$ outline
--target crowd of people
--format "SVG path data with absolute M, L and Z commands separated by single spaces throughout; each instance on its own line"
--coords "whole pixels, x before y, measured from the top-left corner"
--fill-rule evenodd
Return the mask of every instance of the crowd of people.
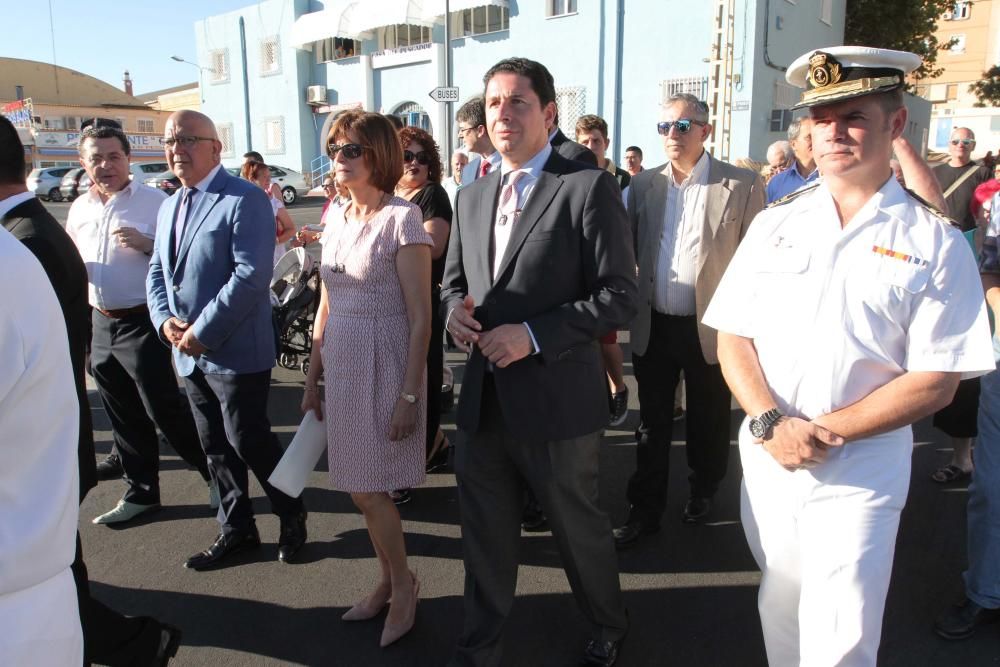
M 624 170 L 607 157 L 609 125 L 596 114 L 578 117 L 571 140 L 559 128 L 554 79 L 543 64 L 519 57 L 502 60 L 484 73 L 483 92 L 455 113 L 462 149 L 449 156 L 449 176 L 433 136 L 382 114 L 347 110 L 328 129 L 323 225 L 296 230 L 260 154 L 247 153 L 238 179 L 221 167 L 221 145 L 213 120 L 194 110 L 173 113 L 164 132 L 165 157 L 182 186 L 172 199 L 129 178 L 129 141 L 117 122 L 94 118 L 81 132 L 78 154 L 94 185 L 72 205 L 64 231 L 24 187 L 24 152 L 14 126 L 0 118 L 0 275 L 26 286 L 0 315 L 0 427 L 7 443 L 39 443 L 0 472 L 0 524 L 12 537 L 0 578 L 0 664 L 53 664 L 166 665 L 181 644 L 181 629 L 149 617 L 125 617 L 91 597 L 77 528 L 78 504 L 99 479 L 124 479 L 125 495 L 93 523 L 124 525 L 160 508 L 159 447 L 161 437 L 203 478 L 219 527 L 214 541 L 183 564 L 199 572 L 232 565 L 234 554 L 261 545 L 248 490 L 252 471 L 279 519 L 278 560 L 293 564 L 308 538 L 306 506 L 268 481 L 284 454 L 267 418 L 276 340 L 269 296 L 272 267 L 288 247 L 321 243 L 320 289 L 301 407 L 324 424 L 330 487 L 348 494 L 363 516 L 378 565 L 370 592 L 341 616 L 348 623 L 384 618 L 379 646 L 393 644 L 413 629 L 421 583 L 409 565 L 399 509 L 432 470 L 453 463 L 460 507 L 465 584 L 461 633 L 449 665 L 501 665 L 504 626 L 515 598 L 520 532 L 550 529 L 574 596 L 591 629 L 579 665 L 614 665 L 630 628 L 615 555 L 659 530 L 667 503 L 670 451 L 678 409 L 686 418 L 687 497 L 680 520 L 704 523 L 729 466 L 731 399 L 748 415 L 739 428 L 743 530 L 762 573 L 758 610 L 771 665 L 875 666 L 899 519 L 908 491 L 913 422 L 927 416 L 954 441 L 953 458 L 932 476 L 940 484 L 971 478 L 966 600 L 944 611 L 933 627 L 943 637 L 960 640 L 999 615 L 1000 383 L 987 313 L 1000 313 L 1000 181 L 971 159 L 976 137 L 965 127 L 952 132 L 948 162 L 931 170 L 901 136 L 908 121 L 901 90 L 921 59 L 911 53 L 835 46 L 802 55 L 787 71 L 806 111 L 767 152 L 767 165 L 721 162 L 704 149 L 712 131 L 707 103 L 688 93 L 670 96 L 656 125 L 668 161 L 647 170 L 638 145 L 624 150 Z M 616 527 L 598 504 L 598 456 L 604 429 L 625 424 L 629 408 L 620 331 L 628 331 L 640 416 L 626 522 Z M 112 426 L 114 453 L 97 465 L 84 378 L 90 372 Z M 454 383 L 443 352 L 448 343 L 466 353 L 452 443 L 440 426 Z M 25 403 L 40 400 L 57 408 L 55 421 L 26 419 Z

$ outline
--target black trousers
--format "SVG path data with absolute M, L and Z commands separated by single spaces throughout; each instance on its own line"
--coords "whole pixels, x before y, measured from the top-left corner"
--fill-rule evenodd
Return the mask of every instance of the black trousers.
M 140 504 L 160 503 L 158 475 L 159 467 L 159 446 L 157 427 L 175 451 L 207 481 L 209 474 L 206 460 L 189 406 L 180 393 L 172 365 L 170 350 L 159 340 L 147 313 L 135 313 L 122 318 L 109 318 L 94 309 L 92 315 L 93 332 L 91 358 L 92 372 L 111 424 L 128 487 L 123 499 Z
M 524 480 L 532 488 L 547 516 L 565 571 L 578 606 L 594 627 L 594 639 L 617 640 L 624 636 L 628 624 L 619 581 L 618 563 L 608 516 L 597 507 L 599 432 L 573 439 L 553 441 L 526 441 L 512 436 L 504 421 L 490 373 L 483 386 L 480 427 L 476 433 L 463 432 L 458 440 L 455 463 L 461 513 L 463 555 L 466 573 L 464 591 L 464 627 L 450 665 L 496 666 L 501 663 L 501 638 L 503 627 L 514 600 L 518 568 Z
M 432 309 L 431 334 L 427 360 L 427 377 L 426 412 L 427 416 L 426 439 L 426 451 L 429 456 L 440 424 L 441 410 L 441 392 L 443 380 L 443 370 L 444 352 L 443 348 L 444 332 L 444 324 L 438 313 L 440 304 L 439 290 L 435 288 L 432 294 Z
M 218 517 L 224 533 L 249 530 L 253 523 L 253 513 L 248 490 L 249 485 L 248 470 L 253 472 L 271 503 L 273 512 L 280 517 L 290 517 L 302 511 L 302 499 L 291 497 L 275 488 L 267 481 L 284 452 L 272 431 L 267 414 L 267 407 L 271 370 L 246 374 L 206 374 L 196 367 L 192 374 L 184 378 L 185 385 L 197 428 L 213 479 L 217 482 L 221 498 Z
M 91 597 L 87 569 L 82 557 L 82 545 L 78 532 L 75 559 L 71 566 L 76 586 L 84 645 L 84 666 L 88 667 L 92 662 L 113 667 L 132 667 L 151 664 L 158 651 L 163 627 L 158 621 L 150 617 L 126 617 Z
M 644 355 L 633 354 L 633 366 L 638 388 L 641 422 L 637 435 L 636 471 L 629 480 L 627 494 L 632 514 L 648 524 L 657 525 L 666 505 L 675 393 L 681 370 L 684 374 L 687 396 L 687 460 L 690 471 L 689 479 L 692 496 L 709 498 L 714 495 L 727 470 L 730 445 L 730 416 L 731 394 L 725 382 L 719 365 L 706 363 L 699 343 L 696 318 L 665 315 L 653 311 L 649 343 Z

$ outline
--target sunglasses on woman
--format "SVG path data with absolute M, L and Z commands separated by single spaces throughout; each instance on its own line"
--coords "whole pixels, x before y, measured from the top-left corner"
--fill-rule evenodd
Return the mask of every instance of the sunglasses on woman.
M 341 145 L 330 143 L 327 147 L 328 155 L 331 159 L 335 157 L 337 153 L 342 151 L 345 158 L 350 159 L 356 159 L 362 155 L 364 150 L 366 147 L 359 144 L 351 143 Z
M 708 124 L 702 121 L 684 118 L 673 121 L 664 121 L 657 123 L 657 132 L 661 135 L 667 136 L 673 126 L 679 134 L 687 134 L 691 129 L 692 125 L 704 126 Z
M 408 150 L 404 150 L 403 155 L 404 162 L 407 163 L 414 161 L 421 165 L 426 166 L 431 162 L 430 158 L 425 151 L 414 153 Z

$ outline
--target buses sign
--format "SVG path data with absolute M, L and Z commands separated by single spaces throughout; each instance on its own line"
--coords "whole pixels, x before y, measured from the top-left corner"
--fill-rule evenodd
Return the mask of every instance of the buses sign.
M 459 101 L 459 87 L 438 87 L 429 92 L 431 99 L 439 103 L 454 102 Z

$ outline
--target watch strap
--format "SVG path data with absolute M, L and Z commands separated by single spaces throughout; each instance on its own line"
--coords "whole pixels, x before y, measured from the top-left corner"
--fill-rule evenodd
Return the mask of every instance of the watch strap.
M 776 407 L 765 412 L 757 417 L 758 421 L 763 425 L 765 433 L 782 417 L 785 416 L 784 412 L 779 408 Z

